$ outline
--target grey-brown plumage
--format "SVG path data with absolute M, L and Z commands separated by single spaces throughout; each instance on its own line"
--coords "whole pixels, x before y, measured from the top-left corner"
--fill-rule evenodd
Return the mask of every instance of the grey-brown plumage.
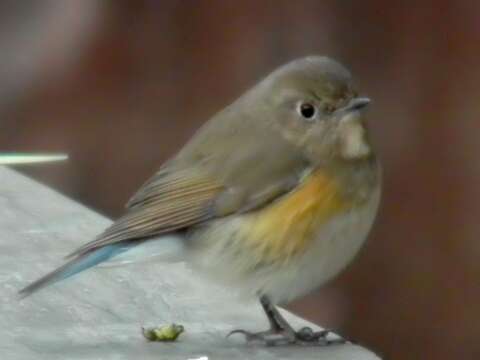
M 308 154 L 298 151 L 299 145 L 288 138 L 301 131 L 296 124 L 285 124 L 281 114 L 289 109 L 283 104 L 286 89 L 316 89 L 318 93 L 308 91 L 312 99 L 321 99 L 321 106 L 327 108 L 346 104 L 354 94 L 351 85 L 349 72 L 339 64 L 327 58 L 309 57 L 291 63 L 273 73 L 235 102 L 216 115 L 198 131 L 188 144 L 133 196 L 127 205 L 127 212 L 95 240 L 71 254 L 79 255 L 100 246 L 130 239 L 143 238 L 180 229 L 215 217 L 228 215 L 237 211 L 259 207 L 293 188 L 298 182 L 303 172 L 312 165 L 312 159 L 308 159 Z M 289 95 L 292 99 L 299 95 L 292 91 Z M 272 106 L 278 106 L 277 111 L 272 111 Z M 283 131 L 286 136 L 279 136 Z
M 137 244 L 163 234 L 184 234 L 191 255 L 202 270 L 226 277 L 231 284 L 246 288 L 250 293 L 263 295 L 263 299 L 285 300 L 299 296 L 338 272 L 352 258 L 365 238 L 375 215 L 379 197 L 380 181 L 376 159 L 370 145 L 362 110 L 370 100 L 358 97 L 352 85 L 350 74 L 343 66 L 328 58 L 312 56 L 294 61 L 276 70 L 237 100 L 209 120 L 180 151 L 161 168 L 128 202 L 125 214 L 95 239 L 70 254 L 70 262 L 59 270 L 45 276 L 22 291 L 27 295 L 47 285 L 111 258 Z M 295 257 L 289 255 L 281 261 L 274 260 L 283 253 L 276 242 L 284 240 L 285 233 L 276 235 L 276 219 L 269 218 L 277 213 L 288 217 L 290 206 L 300 225 L 289 219 L 284 220 L 293 227 L 278 226 L 289 233 L 298 228 L 291 241 L 301 241 L 301 245 L 295 247 Z M 274 244 L 268 261 L 261 258 L 266 245 L 262 241 Z M 335 239 L 341 236 L 346 238 L 339 246 L 335 246 Z M 251 236 L 259 236 L 251 247 L 244 245 L 252 242 Z M 314 280 L 315 271 L 321 271 L 318 281 Z M 323 266 L 322 270 L 313 270 L 316 265 Z M 311 249 L 304 248 L 304 244 L 311 244 Z M 333 244 L 329 249 L 324 243 Z

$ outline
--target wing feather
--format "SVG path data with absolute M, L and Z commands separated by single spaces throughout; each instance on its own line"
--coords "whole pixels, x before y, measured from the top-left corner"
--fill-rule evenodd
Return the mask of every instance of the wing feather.
M 127 204 L 127 212 L 115 222 L 94 240 L 81 247 L 68 256 L 77 256 L 103 246 L 127 240 L 142 239 L 181 229 L 207 220 L 214 216 L 213 207 L 214 200 L 224 191 L 225 187 L 214 180 L 198 174 L 194 171 L 181 171 L 170 174 L 163 170 L 158 173 L 137 192 Z

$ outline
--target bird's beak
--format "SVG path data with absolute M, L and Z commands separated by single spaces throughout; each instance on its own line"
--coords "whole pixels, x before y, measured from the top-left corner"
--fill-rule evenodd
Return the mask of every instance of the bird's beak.
M 345 112 L 357 111 L 365 108 L 371 101 L 368 97 L 356 97 L 351 100 L 342 110 Z

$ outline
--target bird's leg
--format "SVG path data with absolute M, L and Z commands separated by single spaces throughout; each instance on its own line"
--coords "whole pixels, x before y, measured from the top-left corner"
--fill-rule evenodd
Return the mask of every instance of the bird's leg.
M 260 341 L 270 346 L 290 344 L 309 345 L 328 345 L 336 343 L 345 343 L 345 339 L 332 340 L 328 340 L 327 335 L 331 332 L 328 330 L 324 330 L 316 332 L 309 327 L 305 327 L 296 332 L 270 301 L 267 296 L 261 296 L 260 301 L 262 307 L 266 314 L 270 324 L 270 330 L 255 333 L 242 330 L 235 330 L 229 333 L 229 336 L 236 333 L 244 334 L 248 342 L 255 342 Z
M 270 331 L 274 333 L 288 333 L 289 337 L 293 337 L 295 333 L 294 329 L 290 325 L 280 313 L 278 310 L 270 301 L 265 295 L 260 298 L 260 302 L 265 313 L 269 321 L 270 325 Z
M 243 330 L 235 330 L 230 332 L 228 336 L 238 333 L 243 334 L 248 342 L 262 342 L 268 345 L 273 346 L 283 344 L 288 344 L 295 343 L 296 339 L 296 335 L 294 330 L 282 316 L 280 313 L 270 301 L 267 296 L 260 296 L 260 302 L 265 313 L 269 321 L 270 327 L 268 330 L 254 333 Z

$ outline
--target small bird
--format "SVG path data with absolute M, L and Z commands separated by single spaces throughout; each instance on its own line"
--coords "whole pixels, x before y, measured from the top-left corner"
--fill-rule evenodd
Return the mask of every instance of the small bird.
M 260 341 L 269 345 L 286 344 L 303 344 L 317 342 L 325 333 L 316 333 L 307 327 L 296 332 L 275 307 L 304 295 L 326 283 L 345 268 L 362 246 L 374 221 L 379 203 L 381 186 L 380 167 L 369 140 L 364 111 L 370 100 L 359 96 L 353 86 L 350 72 L 342 65 L 328 57 L 310 56 L 295 60 L 277 69 L 203 125 L 188 143 L 139 189 L 126 205 L 126 212 L 94 240 L 82 246 L 68 256 L 69 262 L 19 291 L 24 297 L 52 283 L 62 280 L 147 242 L 157 242 L 169 257 L 185 261 L 198 272 L 217 282 L 233 288 L 242 296 L 259 298 L 270 324 L 270 330 L 257 333 L 240 330 L 231 332 L 244 334 L 248 341 Z

